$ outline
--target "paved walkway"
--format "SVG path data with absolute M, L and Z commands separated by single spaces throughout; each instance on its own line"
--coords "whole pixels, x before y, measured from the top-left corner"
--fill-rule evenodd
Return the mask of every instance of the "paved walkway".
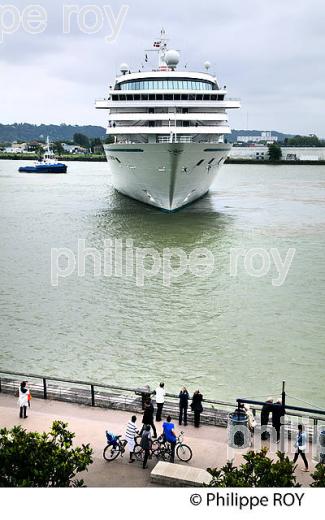
M 124 436 L 127 422 L 132 414 L 127 412 L 97 408 L 49 400 L 33 399 L 29 417 L 24 420 L 18 417 L 19 411 L 16 398 L 5 394 L 0 394 L 0 427 L 10 427 L 21 424 L 26 430 L 43 431 L 48 431 L 53 421 L 58 419 L 68 422 L 69 429 L 76 433 L 76 443 L 90 443 L 94 451 L 94 462 L 83 476 L 87 486 L 100 487 L 142 487 L 150 485 L 150 472 L 157 460 L 149 460 L 149 469 L 143 470 L 140 463 L 136 462 L 132 464 L 128 463 L 128 453 L 114 462 L 108 463 L 102 458 L 102 452 L 105 445 L 105 429 Z M 210 426 L 203 426 L 197 429 L 192 426 L 180 427 L 176 424 L 176 431 L 184 430 L 185 434 L 184 440 L 193 449 L 193 457 L 190 463 L 193 467 L 203 468 L 221 466 L 227 462 L 227 429 Z M 311 481 L 309 473 L 302 472 L 303 464 L 299 459 L 296 472 L 299 482 L 306 487 Z M 235 457 L 236 465 L 242 461 L 243 450 L 236 450 Z M 142 417 L 139 412 L 137 423 L 140 428 Z M 161 429 L 157 423 L 157 430 L 159 435 Z M 310 469 L 313 470 L 314 464 L 310 463 Z

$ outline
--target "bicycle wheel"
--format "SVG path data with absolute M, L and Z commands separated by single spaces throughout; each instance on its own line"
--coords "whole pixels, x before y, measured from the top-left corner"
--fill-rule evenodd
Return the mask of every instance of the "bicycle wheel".
M 119 445 L 115 445 L 109 444 L 104 448 L 103 455 L 104 459 L 109 462 L 115 460 L 118 456 L 120 453 L 120 447 Z
M 144 450 L 140 445 L 136 445 L 134 449 L 134 454 L 135 460 L 142 462 L 143 462 L 144 458 Z
M 192 456 L 192 451 L 190 447 L 188 445 L 184 444 L 179 444 L 176 449 L 176 454 L 179 459 L 184 462 L 187 462 L 191 460 Z
M 171 450 L 167 447 L 166 446 L 161 448 L 159 456 L 160 459 L 166 462 L 170 462 L 172 457 Z
M 153 453 L 157 453 L 160 449 L 162 445 L 157 439 L 152 442 L 152 448 L 151 448 Z

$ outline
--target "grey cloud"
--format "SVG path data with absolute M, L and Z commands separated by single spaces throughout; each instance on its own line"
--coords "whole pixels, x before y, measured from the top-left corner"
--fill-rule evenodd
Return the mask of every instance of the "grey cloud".
M 189 68 L 202 70 L 202 63 L 208 58 L 221 84 L 227 84 L 230 96 L 239 96 L 243 103 L 243 111 L 230 115 L 234 126 L 246 118 L 242 115 L 249 111 L 252 126 L 271 127 L 296 132 L 316 131 L 325 136 L 325 121 L 322 103 L 325 89 L 325 73 L 323 68 L 325 41 L 323 26 L 325 7 L 323 0 L 244 0 L 207 0 L 203 2 L 167 0 L 163 1 L 135 0 L 129 4 L 129 11 L 117 41 L 113 44 L 105 44 L 104 37 L 109 31 L 107 24 L 99 34 L 84 35 L 73 22 L 70 35 L 62 35 L 62 1 L 35 0 L 49 11 L 48 27 L 44 34 L 32 37 L 20 31 L 7 37 L 0 47 L 0 63 L 12 82 L 20 81 L 19 68 L 28 65 L 29 81 L 20 86 L 24 96 L 41 88 L 36 78 L 42 70 L 42 87 L 60 98 L 61 115 L 49 105 L 42 104 L 42 113 L 34 106 L 34 120 L 55 116 L 60 121 L 78 121 L 84 103 L 84 114 L 89 114 L 89 121 L 98 123 L 103 114 L 95 114 L 87 104 L 92 97 L 100 97 L 106 94 L 108 84 L 112 82 L 121 62 L 126 61 L 134 71 L 140 69 L 144 59 L 144 49 L 150 48 L 154 39 L 158 37 L 161 26 L 166 28 L 171 38 L 171 45 L 182 50 L 181 66 L 187 63 Z M 0 105 L 1 113 L 7 120 L 25 120 L 30 113 L 24 105 L 18 108 L 13 99 L 10 108 L 8 103 Z M 99 7 L 110 4 L 115 14 L 126 1 L 101 0 L 94 2 Z M 92 0 L 72 0 L 66 4 L 90 5 Z M 67 98 L 63 93 L 54 92 L 54 86 L 65 85 Z M 20 8 L 26 6 L 26 1 L 16 0 L 15 5 Z M 150 65 L 156 65 L 151 55 Z M 10 99 L 10 87 L 5 99 Z M 17 85 L 11 90 L 17 94 Z M 308 109 L 308 117 L 303 111 Z

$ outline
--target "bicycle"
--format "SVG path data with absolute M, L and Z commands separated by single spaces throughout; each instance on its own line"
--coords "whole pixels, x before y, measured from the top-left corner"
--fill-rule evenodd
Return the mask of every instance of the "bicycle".
M 165 443 L 161 443 L 158 445 L 154 445 L 158 442 L 155 440 L 150 450 L 149 451 L 149 456 L 150 460 L 154 455 L 158 460 L 162 460 L 167 462 L 171 460 L 171 451 Z M 134 456 L 137 461 L 143 462 L 145 450 L 140 446 L 142 445 L 136 445 L 134 451 Z
M 152 449 L 153 455 L 162 460 L 166 461 L 170 461 L 172 457 L 172 452 L 170 443 L 165 440 L 164 435 L 160 435 L 152 444 Z M 188 445 L 184 444 L 183 440 L 184 432 L 182 431 L 177 438 L 175 450 L 176 457 L 183 462 L 189 462 L 192 457 L 192 450 Z
M 183 439 L 184 433 L 185 432 L 181 431 L 179 436 L 177 437 L 176 450 L 175 449 L 176 455 L 179 459 L 180 460 L 184 462 L 189 462 L 192 458 L 192 449 L 187 445 L 183 443 Z
M 123 439 L 121 439 L 122 435 L 116 436 L 112 436 L 106 432 L 106 435 L 108 443 L 106 447 L 104 448 L 103 453 L 103 458 L 108 462 L 115 460 L 120 454 L 121 458 L 125 452 L 126 447 L 127 443 L 127 440 Z

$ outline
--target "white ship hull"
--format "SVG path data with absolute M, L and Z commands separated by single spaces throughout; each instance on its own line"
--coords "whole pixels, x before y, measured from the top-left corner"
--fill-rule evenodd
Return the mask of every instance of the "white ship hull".
M 138 144 L 111 144 L 105 145 L 105 151 L 112 177 L 113 186 L 121 193 L 148 204 L 170 211 L 180 208 L 194 201 L 207 193 L 221 166 L 231 151 L 231 145 L 223 143 L 214 144 L 202 143 L 176 143 Z

